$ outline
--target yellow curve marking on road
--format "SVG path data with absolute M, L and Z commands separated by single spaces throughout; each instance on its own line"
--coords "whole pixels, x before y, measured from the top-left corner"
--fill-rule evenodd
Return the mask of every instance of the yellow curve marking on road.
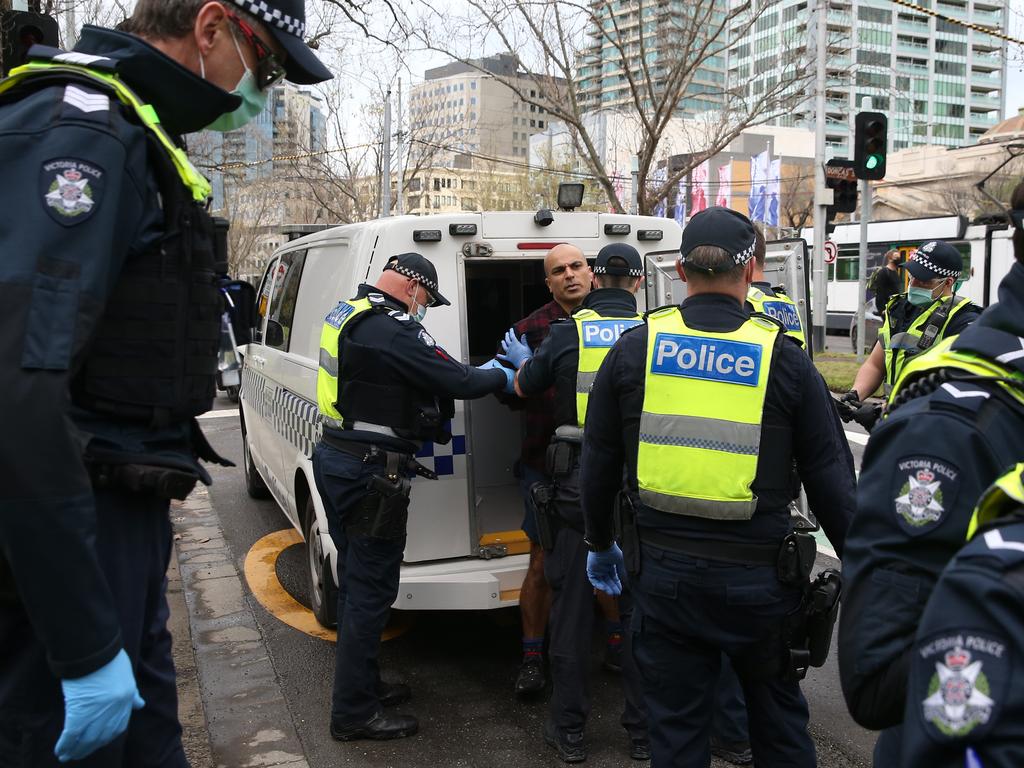
M 289 547 L 303 543 L 303 539 L 293 527 L 271 533 L 256 541 L 246 555 L 244 566 L 245 577 L 251 591 L 261 605 L 279 620 L 295 629 L 311 636 L 335 643 L 338 635 L 335 630 L 326 628 L 319 624 L 311 610 L 300 603 L 283 588 L 276 574 L 276 562 L 281 553 Z M 411 617 L 404 615 L 400 616 L 393 612 L 391 621 L 382 636 L 382 641 L 387 641 L 403 634 L 409 629 L 412 623 Z

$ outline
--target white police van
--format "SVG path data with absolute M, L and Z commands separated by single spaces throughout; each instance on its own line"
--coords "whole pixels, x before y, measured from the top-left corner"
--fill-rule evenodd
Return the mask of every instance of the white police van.
M 577 244 L 590 259 L 608 242 L 629 242 L 645 256 L 648 269 L 647 294 L 638 296 L 641 309 L 673 300 L 655 274 L 675 264 L 682 229 L 671 219 L 585 212 L 538 211 L 405 216 L 329 228 L 288 243 L 272 256 L 256 295 L 259 320 L 252 343 L 243 347 L 241 410 L 245 476 L 249 493 L 256 498 L 271 494 L 308 543 L 311 606 L 320 622 L 331 624 L 336 607 L 335 554 L 313 478 L 311 456 L 319 435 L 316 383 L 320 332 L 324 317 L 341 299 L 353 296 L 360 282 L 375 282 L 390 255 L 419 251 L 436 265 L 441 289 L 453 306 L 430 309 L 424 326 L 451 355 L 467 364 L 480 364 L 493 356 L 506 328 L 552 298 L 544 282 L 543 257 L 555 243 Z M 490 396 L 474 401 L 457 401 L 449 445 L 427 443 L 417 458 L 440 476 L 437 481 L 414 479 L 400 589 L 395 607 L 405 609 L 486 609 L 516 605 L 528 559 L 529 543 L 520 529 L 524 506 L 513 473 L 522 435 L 521 414 Z

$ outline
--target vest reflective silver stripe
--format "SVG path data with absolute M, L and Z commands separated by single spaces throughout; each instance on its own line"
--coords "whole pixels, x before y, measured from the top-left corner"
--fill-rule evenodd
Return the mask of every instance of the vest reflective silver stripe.
M 319 359 L 318 363 L 319 367 L 323 369 L 333 378 L 337 378 L 338 374 L 338 359 L 329 353 L 329 351 L 321 347 L 319 351 Z
M 718 520 L 750 520 L 756 510 L 759 498 L 753 494 L 751 501 L 734 501 L 708 500 L 690 497 L 688 498 L 641 489 L 640 495 L 641 502 L 658 510 L 681 515 Z
M 576 390 L 577 394 L 589 395 L 593 387 L 597 375 L 597 371 L 589 372 L 580 371 L 577 373 Z
M 642 412 L 639 441 L 652 444 L 699 448 L 748 455 L 758 455 L 761 433 L 761 426 L 695 416 L 660 414 Z

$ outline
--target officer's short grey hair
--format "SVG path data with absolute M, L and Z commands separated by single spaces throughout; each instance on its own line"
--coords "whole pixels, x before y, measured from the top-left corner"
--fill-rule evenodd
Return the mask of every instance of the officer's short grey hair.
M 193 30 L 196 18 L 200 10 L 209 0 L 138 0 L 131 16 L 117 26 L 121 30 L 145 38 L 158 40 L 182 38 Z M 229 1 L 225 7 L 251 25 L 260 26 L 263 22 Z
M 693 276 L 699 276 L 708 279 L 720 279 L 725 282 L 731 282 L 742 277 L 746 263 L 736 264 L 734 256 L 724 249 L 714 245 L 701 245 L 695 247 L 688 253 L 683 261 L 683 268 L 688 277 Z

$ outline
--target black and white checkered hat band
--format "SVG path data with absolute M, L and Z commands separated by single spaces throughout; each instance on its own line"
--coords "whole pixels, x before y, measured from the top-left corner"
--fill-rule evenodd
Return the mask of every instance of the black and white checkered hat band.
M 399 264 L 389 265 L 389 268 L 411 279 L 418 280 L 423 286 L 432 291 L 437 291 L 438 287 L 437 283 L 428 279 L 416 271 L 400 265 Z
M 236 5 L 259 19 L 266 24 L 273 25 L 296 37 L 302 39 L 305 35 L 306 26 L 304 21 L 292 17 L 270 6 L 262 0 L 255 2 L 251 0 L 233 0 Z
M 960 270 L 956 269 L 951 269 L 940 267 L 933 263 L 923 251 L 918 250 L 912 260 L 916 262 L 926 269 L 941 277 L 955 277 L 960 274 Z
M 743 265 L 750 261 L 750 260 L 754 255 L 754 250 L 756 241 L 753 241 L 749 246 L 733 255 L 734 260 L 737 265 Z
M 627 276 L 638 277 L 643 275 L 643 270 L 639 268 L 635 269 L 628 269 Z M 606 267 L 602 266 L 595 266 L 592 271 L 596 274 L 606 274 L 608 271 Z

